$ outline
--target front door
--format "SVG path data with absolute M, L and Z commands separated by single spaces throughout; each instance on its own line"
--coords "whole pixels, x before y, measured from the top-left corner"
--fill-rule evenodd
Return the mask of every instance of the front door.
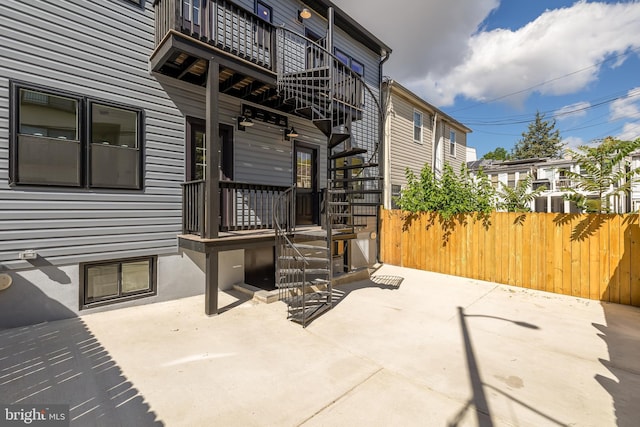
M 296 142 L 295 147 L 295 168 L 294 168 L 296 188 L 296 225 L 302 225 L 317 224 L 319 217 L 318 189 L 317 187 L 318 179 L 317 154 L 318 150 L 312 146 Z

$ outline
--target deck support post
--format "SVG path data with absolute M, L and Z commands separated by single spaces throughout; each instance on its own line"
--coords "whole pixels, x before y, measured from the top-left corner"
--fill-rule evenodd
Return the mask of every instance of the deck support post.
M 205 230 L 204 237 L 208 239 L 217 239 L 220 226 L 220 216 L 219 161 L 220 145 L 218 109 L 219 103 L 219 65 L 212 57 L 208 65 L 206 92 L 206 98 L 205 161 L 207 166 L 205 170 Z M 218 272 L 219 268 L 218 259 L 219 250 L 214 249 L 206 252 L 205 273 L 205 314 L 210 315 L 218 315 Z
M 209 316 L 213 316 L 218 314 L 218 295 L 219 261 L 219 253 L 218 249 L 212 249 L 211 251 L 207 251 L 205 255 L 206 259 L 205 266 L 205 279 L 206 283 L 205 292 L 205 313 Z

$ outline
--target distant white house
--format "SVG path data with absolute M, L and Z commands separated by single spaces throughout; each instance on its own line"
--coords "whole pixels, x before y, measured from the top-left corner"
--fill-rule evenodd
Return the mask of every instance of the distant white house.
M 533 158 L 529 159 L 499 161 L 483 159 L 467 163 L 472 174 L 476 175 L 481 170 L 488 176 L 494 187 L 499 191 L 502 187 L 501 183 L 513 189 L 519 181 L 529 176 L 533 177 L 531 188 L 533 190 L 544 187 L 542 194 L 531 202 L 531 210 L 535 212 L 566 213 L 579 213 L 580 209 L 572 202 L 564 198 L 568 193 L 567 188 L 577 188 L 577 183 L 568 176 L 567 172 L 580 173 L 580 167 L 575 161 L 568 159 Z M 612 213 L 627 213 L 640 208 L 640 183 L 636 183 L 630 197 L 623 195 L 612 196 L 611 201 Z M 640 152 L 633 157 L 631 167 L 640 167 Z M 595 195 L 582 192 L 587 198 L 596 196 Z

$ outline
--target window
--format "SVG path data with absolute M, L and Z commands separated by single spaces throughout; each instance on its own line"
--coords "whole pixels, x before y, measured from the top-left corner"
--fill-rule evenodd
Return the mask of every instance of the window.
M 142 164 L 143 118 L 141 110 L 92 99 L 59 91 L 11 82 L 12 107 L 12 127 L 10 176 L 12 184 L 46 185 L 79 187 L 140 189 L 142 185 Z
M 354 59 L 351 59 L 351 69 L 357 74 L 362 77 L 364 74 L 364 65 Z
M 422 129 L 423 117 L 422 113 L 416 110 L 414 110 L 413 119 L 413 124 L 414 128 L 413 133 L 413 138 L 415 142 L 422 143 Z
M 450 132 L 450 139 L 449 137 L 450 145 L 450 156 L 455 157 L 456 155 L 456 132 L 452 130 Z
M 100 305 L 147 296 L 156 295 L 156 257 L 145 257 L 132 259 L 86 264 L 81 267 L 82 281 L 81 303 L 83 308 L 88 308 Z
M 114 188 L 140 188 L 140 140 L 139 111 L 126 109 L 96 102 L 89 101 L 90 106 L 89 110 L 90 122 L 91 147 L 90 178 L 89 183 L 91 187 Z
M 361 62 L 356 60 L 339 49 L 335 47 L 334 52 L 337 59 L 344 64 L 361 77 L 365 76 L 364 75 L 364 66 Z
M 183 0 L 183 16 L 185 20 L 192 22 L 195 24 L 199 24 L 200 14 L 200 0 Z
M 344 64 L 348 66 L 350 66 L 350 57 L 343 52 L 338 49 L 335 49 L 335 55 L 338 60 Z
M 13 138 L 12 163 L 12 181 L 24 184 L 34 184 L 72 186 L 81 186 L 81 153 L 80 128 L 81 98 L 50 92 L 44 92 L 27 88 L 13 88 L 14 97 L 13 108 L 15 115 L 15 128 Z
M 401 197 L 402 189 L 401 185 L 392 184 L 391 187 L 391 209 L 399 209 L 398 200 Z

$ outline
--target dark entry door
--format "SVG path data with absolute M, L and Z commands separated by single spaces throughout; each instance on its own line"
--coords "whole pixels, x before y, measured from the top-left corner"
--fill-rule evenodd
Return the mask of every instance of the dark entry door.
M 303 225 L 314 224 L 318 224 L 318 192 L 317 183 L 318 179 L 317 175 L 318 171 L 317 162 L 317 149 L 312 147 L 296 143 L 295 148 L 296 207 L 296 224 Z

